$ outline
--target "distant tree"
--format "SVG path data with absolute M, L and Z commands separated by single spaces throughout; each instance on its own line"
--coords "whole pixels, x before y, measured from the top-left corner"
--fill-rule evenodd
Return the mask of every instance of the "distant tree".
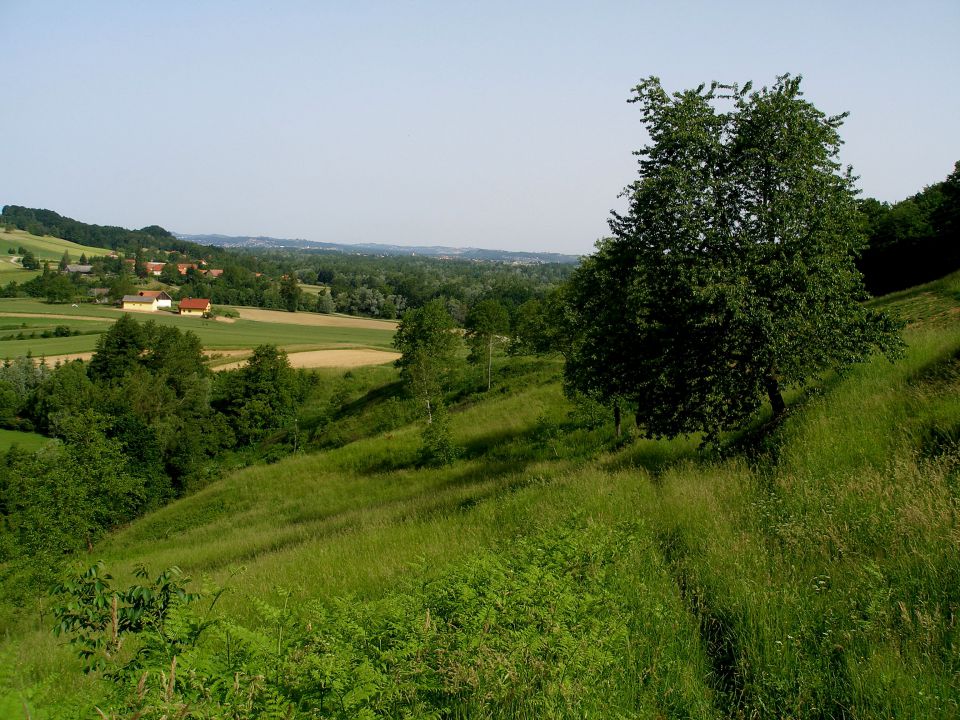
M 21 264 L 23 268 L 30 270 L 36 270 L 40 268 L 40 264 L 34 255 L 30 250 L 23 249 L 21 256 Z
M 758 91 L 713 85 L 668 95 L 655 77 L 640 83 L 633 100 L 641 106 L 651 144 L 639 152 L 640 178 L 628 188 L 629 211 L 611 218 L 612 236 L 573 279 L 575 322 L 581 333 L 567 364 L 568 385 L 610 403 L 633 403 L 642 429 L 651 436 L 672 436 L 702 431 L 708 439 L 743 424 L 768 398 L 776 416 L 784 412 L 783 388 L 800 385 L 820 372 L 862 361 L 875 349 L 894 354 L 899 347 L 895 322 L 860 303 L 867 296 L 853 261 L 863 242 L 852 177 L 837 164 L 842 116 L 828 117 L 802 97 L 799 78 L 783 76 L 771 88 Z
M 318 293 L 316 303 L 316 312 L 326 314 L 332 314 L 335 310 L 335 305 L 328 289 L 324 288 Z
M 119 274 L 110 285 L 109 290 L 109 295 L 110 299 L 117 301 L 121 300 L 125 295 L 131 295 L 135 293 L 136 289 L 130 276 L 123 268 Z
M 445 308 L 442 300 L 436 299 L 415 310 L 408 310 L 399 324 L 394 340 L 394 345 L 401 354 L 396 364 L 400 369 L 402 377 L 415 397 L 425 408 L 428 423 L 432 423 L 435 405 L 440 401 L 460 343 L 452 320 Z
M 181 275 L 176 264 L 167 262 L 161 270 L 160 281 L 166 284 L 178 286 L 184 282 L 184 278 Z
M 79 259 L 79 264 L 84 265 L 88 264 L 88 259 L 85 253 L 81 253 L 81 255 Z
M 71 258 L 69 253 L 66 249 L 63 254 L 59 263 L 59 271 L 65 271 L 70 263 L 71 265 Z
M 388 298 L 383 301 L 380 307 L 379 313 L 380 317 L 387 319 L 395 319 L 397 316 L 397 307 L 394 301 Z
M 294 312 L 298 309 L 300 300 L 301 290 L 298 283 L 297 276 L 291 272 L 286 274 L 281 278 L 279 291 L 282 304 L 285 309 L 290 312 Z
M 467 343 L 470 349 L 468 360 L 474 363 L 484 363 L 488 392 L 492 384 L 492 360 L 494 347 L 509 332 L 510 322 L 509 314 L 504 306 L 495 300 L 485 300 L 480 302 L 471 309 L 466 318 Z
M 77 292 L 77 288 L 66 276 L 57 274 L 49 277 L 46 283 L 46 298 L 49 303 L 68 303 L 73 301 Z

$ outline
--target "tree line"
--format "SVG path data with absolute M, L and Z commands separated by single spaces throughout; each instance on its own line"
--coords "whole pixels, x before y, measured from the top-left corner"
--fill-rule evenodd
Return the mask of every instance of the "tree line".
M 864 275 L 867 288 L 874 295 L 884 294 L 933 280 L 960 268 L 960 162 L 956 162 L 954 169 L 944 181 L 932 184 L 916 194 L 892 205 L 872 198 L 863 199 L 860 204 L 869 241 L 857 264 Z

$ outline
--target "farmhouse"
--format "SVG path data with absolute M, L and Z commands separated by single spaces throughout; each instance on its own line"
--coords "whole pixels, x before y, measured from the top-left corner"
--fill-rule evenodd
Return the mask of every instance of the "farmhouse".
M 138 292 L 138 295 L 145 298 L 155 298 L 157 308 L 171 308 L 172 304 L 172 298 L 164 291 L 158 291 L 144 290 Z
M 64 272 L 70 274 L 74 273 L 87 274 L 92 274 L 93 266 L 89 264 L 67 264 L 65 267 Z
M 159 262 L 145 262 L 144 266 L 147 273 L 154 276 L 160 276 L 164 267 L 167 263 Z
M 157 310 L 157 297 L 144 297 L 140 295 L 125 295 L 122 299 L 122 309 L 127 310 L 151 312 Z
M 190 315 L 201 316 L 209 312 L 211 308 L 211 303 L 209 299 L 197 298 L 190 298 L 179 301 L 179 315 Z
M 190 269 L 197 269 L 197 265 L 192 263 L 178 263 L 177 268 L 180 275 L 186 275 Z

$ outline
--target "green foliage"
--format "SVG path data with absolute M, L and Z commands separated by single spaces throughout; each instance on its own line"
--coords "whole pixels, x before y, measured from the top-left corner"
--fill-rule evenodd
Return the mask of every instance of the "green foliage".
M 138 365 L 146 344 L 142 326 L 130 314 L 124 313 L 111 328 L 98 339 L 96 351 L 90 362 L 88 371 L 91 379 L 103 381 L 122 377 Z
M 268 432 L 282 427 L 292 420 L 298 398 L 302 396 L 303 389 L 300 378 L 290 366 L 286 353 L 272 345 L 261 345 L 256 348 L 244 367 L 237 370 L 220 373 L 217 379 L 216 397 L 213 403 L 227 418 L 239 443 L 248 444 L 262 439 Z
M 397 361 L 403 380 L 407 383 L 416 399 L 425 407 L 428 423 L 432 420 L 433 409 L 445 389 L 460 342 L 459 338 L 455 332 L 453 321 L 441 300 L 433 300 L 417 310 L 407 311 L 399 325 L 394 340 L 394 346 L 403 355 Z
M 187 592 L 186 587 L 189 582 L 177 567 L 167 569 L 145 585 L 134 585 L 122 590 L 114 590 L 111 585 L 112 579 L 101 560 L 92 566 L 56 585 L 52 591 L 56 602 L 53 609 L 55 635 L 70 635 L 69 641 L 82 661 L 85 673 L 108 670 L 111 677 L 127 681 L 139 675 L 143 667 L 152 665 L 159 659 L 167 664 L 185 649 L 196 643 L 202 633 L 212 625 L 213 621 L 177 623 L 177 611 L 200 599 L 200 594 Z M 134 636 L 140 647 L 133 657 L 120 655 L 126 636 Z M 150 581 L 150 573 L 141 565 L 134 573 L 139 578 Z
M 100 712 L 132 713 L 154 719 L 169 710 L 255 718 L 324 716 L 332 718 L 457 717 L 563 717 L 608 716 L 627 711 L 632 701 L 623 686 L 639 668 L 622 660 L 632 634 L 644 627 L 635 599 L 618 591 L 618 578 L 630 560 L 649 552 L 636 527 L 625 525 L 611 530 L 577 525 L 535 535 L 500 553 L 483 553 L 426 584 L 407 582 L 379 601 L 342 600 L 290 608 L 289 593 L 281 593 L 283 606 L 257 602 L 261 626 L 257 631 L 209 619 L 195 610 L 199 605 L 178 577 L 165 574 L 149 587 L 114 592 L 101 563 L 59 587 L 63 599 L 55 609 L 58 631 L 68 634 L 89 667 L 121 667 L 111 673 L 115 689 L 109 706 L 100 706 Z M 665 668 L 647 672 L 652 694 L 674 694 L 656 704 L 677 713 L 702 713 L 706 708 L 685 688 L 671 686 L 679 676 Z M 126 637 L 138 639 L 144 648 L 161 644 L 167 652 L 140 653 L 131 661 L 118 660 L 118 651 Z M 674 622 L 681 619 L 675 607 L 647 606 Z M 658 629 L 657 643 L 670 644 L 669 635 Z M 153 598 L 170 598 L 166 613 Z M 673 659 L 684 664 L 694 660 L 679 653 Z
M 938 278 L 960 267 L 960 161 L 945 181 L 931 185 L 915 195 L 892 205 L 868 198 L 861 201 L 860 206 L 869 240 L 868 245 L 858 263 L 858 267 L 863 271 L 867 288 L 875 295 L 903 289 Z
M 899 345 L 896 322 L 860 304 L 866 297 L 853 260 L 862 243 L 852 177 L 836 163 L 842 117 L 828 117 L 802 97 L 799 78 L 781 77 L 772 88 L 758 91 L 715 85 L 668 95 L 654 77 L 634 89 L 652 142 L 640 152 L 640 179 L 629 187 L 629 213 L 610 220 L 614 237 L 599 244 L 597 253 L 575 273 L 572 296 L 580 331 L 568 360 L 567 378 L 571 387 L 609 402 L 632 404 L 645 431 L 652 436 L 673 436 L 703 431 L 710 440 L 745 423 L 768 397 L 777 415 L 785 409 L 781 390 L 802 385 L 818 373 L 864 361 L 874 349 L 895 355 Z
M 36 270 L 40 268 L 40 262 L 30 250 L 24 249 L 22 250 L 21 264 L 24 269 L 31 270 Z
M 49 303 L 68 303 L 73 301 L 77 294 L 77 288 L 66 276 L 58 274 L 50 277 L 46 283 L 46 298 Z
M 281 278 L 279 291 L 282 304 L 285 309 L 291 312 L 296 312 L 300 304 L 301 290 L 296 276 L 292 273 L 288 273 Z
M 466 335 L 470 353 L 467 360 L 474 363 L 483 363 L 486 367 L 487 390 L 490 390 L 492 383 L 492 362 L 494 347 L 509 332 L 510 326 L 510 317 L 505 307 L 495 300 L 484 300 L 473 307 L 466 317 Z
M 422 432 L 419 453 L 419 461 L 422 465 L 435 466 L 444 466 L 452 464 L 462 452 L 462 448 L 458 447 L 454 442 L 447 413 L 443 404 L 435 406 L 431 422 L 427 423 Z

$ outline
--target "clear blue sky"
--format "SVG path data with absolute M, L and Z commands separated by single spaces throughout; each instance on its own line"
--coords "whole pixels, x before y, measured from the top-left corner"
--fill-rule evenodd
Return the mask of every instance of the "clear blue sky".
M 298 237 L 322 241 L 448 245 L 587 253 L 605 231 L 609 209 L 622 207 L 617 193 L 636 176 L 632 152 L 646 141 L 636 107 L 624 102 L 642 77 L 658 75 L 669 90 L 711 81 L 768 83 L 784 72 L 804 75 L 807 97 L 830 115 L 849 110 L 842 161 L 852 164 L 865 194 L 894 202 L 946 177 L 960 153 L 960 1 L 895 2 L 400 2 L 187 2 L 60 2 L 0 0 L 0 64 L 4 102 L 0 118 L 0 202 L 48 208 L 87 222 L 137 227 L 157 223 L 177 232 Z

